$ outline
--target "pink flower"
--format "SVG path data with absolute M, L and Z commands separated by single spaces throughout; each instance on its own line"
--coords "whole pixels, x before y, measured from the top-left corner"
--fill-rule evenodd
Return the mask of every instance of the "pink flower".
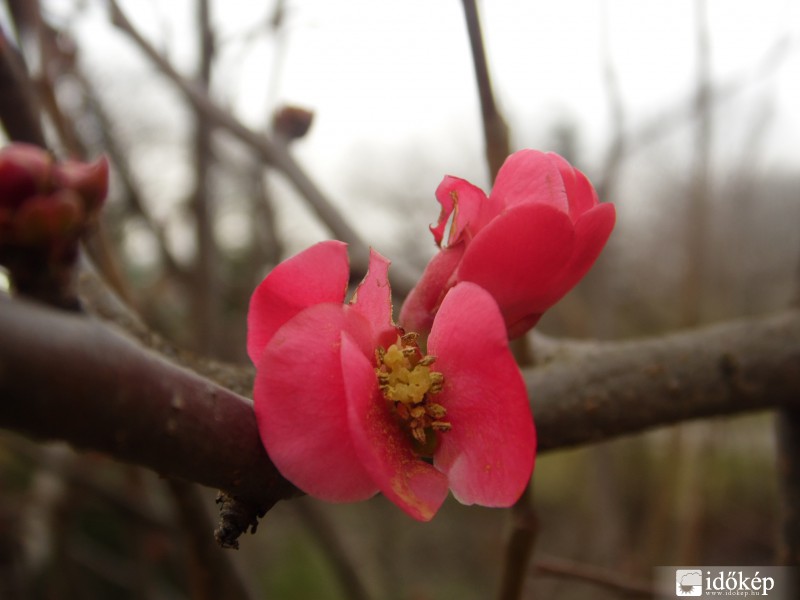
M 446 176 L 435 193 L 442 209 L 438 222 L 431 230 L 441 250 L 430 262 L 421 279 L 404 303 L 400 315 L 400 324 L 421 332 L 429 330 L 447 292 L 461 282 L 473 282 L 485 289 L 496 299 L 505 320 L 509 337 L 522 335 L 536 324 L 544 312 L 568 292 L 587 272 L 602 250 L 614 226 L 615 210 L 612 204 L 599 204 L 597 194 L 586 177 L 559 155 L 531 150 L 522 150 L 511 155 L 500 169 L 491 195 L 487 198 L 482 190 L 460 178 Z M 448 223 L 449 231 L 443 244 Z
M 344 303 L 349 274 L 346 244 L 332 241 L 317 244 L 277 266 L 252 294 L 248 318 L 248 352 L 257 369 L 254 391 L 255 411 L 263 444 L 278 470 L 301 490 L 320 499 L 339 503 L 367 499 L 379 491 L 417 520 L 430 520 L 446 497 L 449 488 L 461 503 L 508 507 L 516 501 L 528 483 L 535 457 L 535 433 L 524 382 L 509 349 L 503 319 L 490 295 L 470 282 L 453 287 L 443 300 L 429 335 L 426 355 L 414 334 L 407 334 L 393 324 L 387 260 L 373 250 L 368 273 L 349 303 Z

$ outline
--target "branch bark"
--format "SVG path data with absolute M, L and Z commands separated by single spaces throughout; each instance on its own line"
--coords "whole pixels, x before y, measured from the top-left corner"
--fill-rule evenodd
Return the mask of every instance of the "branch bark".
M 574 342 L 548 343 L 536 340 L 538 367 L 524 371 L 537 426 L 540 452 L 586 444 L 689 420 L 800 405 L 800 311 L 790 310 L 776 315 L 736 321 L 655 338 L 629 341 L 578 344 Z
M 163 475 L 219 489 L 267 510 L 278 500 L 292 496 L 297 490 L 282 478 L 265 453 L 259 439 L 251 404 L 247 399 L 170 362 L 93 319 L 66 314 L 24 301 L 0 299 L 0 417 L 0 427 L 19 431 L 36 438 L 62 439 L 81 449 L 104 452 L 122 461 L 145 466 Z
M 0 296 L 0 426 L 37 438 L 66 440 L 78 448 L 103 452 L 119 460 L 145 466 L 161 474 L 223 490 L 226 494 L 260 507 L 262 513 L 278 501 L 298 493 L 277 471 L 262 449 L 250 400 L 171 362 L 96 320 Z M 773 316 L 744 320 L 648 340 L 607 343 L 553 342 L 537 339 L 537 366 L 524 371 L 538 428 L 540 452 L 596 442 L 686 420 L 781 408 L 800 409 L 800 311 L 792 310 Z M 240 369 L 243 378 L 252 377 L 252 369 Z

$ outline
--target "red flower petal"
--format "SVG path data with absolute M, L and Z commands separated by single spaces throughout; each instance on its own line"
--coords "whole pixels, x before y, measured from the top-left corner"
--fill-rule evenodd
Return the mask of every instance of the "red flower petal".
M 518 205 L 502 214 L 482 229 L 469 246 L 457 271 L 457 281 L 470 281 L 476 283 L 491 293 L 499 306 L 508 325 L 513 324 L 531 315 L 544 312 L 549 306 L 549 290 L 553 280 L 559 275 L 572 254 L 575 238 L 572 222 L 567 214 L 547 204 L 534 203 Z
M 349 278 L 349 264 L 345 243 L 337 241 L 325 241 L 317 244 L 284 261 L 273 269 L 255 290 L 251 298 L 248 315 L 248 331 L 247 350 L 252 361 L 256 363 L 261 353 L 277 330 L 285 323 L 305 308 L 322 302 L 343 303 Z
M 549 153 L 548 157 L 552 160 L 559 170 L 563 180 L 569 204 L 570 215 L 573 221 L 577 221 L 580 216 L 592 208 L 598 203 L 598 198 L 596 192 L 586 176 L 580 171 L 572 166 L 562 157 L 553 153 Z
M 377 491 L 377 487 L 361 463 L 352 442 L 348 427 L 348 414 L 340 350 L 342 330 L 350 332 L 351 345 L 357 347 L 361 354 L 374 351 L 370 337 L 370 325 L 354 310 L 340 304 L 320 304 L 303 310 L 276 332 L 258 360 L 254 394 L 255 412 L 262 441 L 273 463 L 286 478 L 306 493 L 324 500 L 338 502 L 367 499 Z M 346 376 L 350 376 L 351 367 L 347 366 Z
M 399 323 L 408 331 L 414 331 L 421 334 L 426 334 L 430 331 L 436 311 L 446 291 L 451 287 L 454 272 L 463 256 L 466 244 L 460 244 L 442 249 L 428 264 L 419 281 L 411 291 L 402 305 L 399 317 Z
M 395 341 L 397 332 L 392 320 L 392 306 L 391 289 L 388 278 L 388 269 L 391 262 L 374 250 L 370 248 L 370 259 L 367 274 L 359 285 L 350 304 L 373 326 L 373 339 L 376 340 L 376 344 L 385 346 Z
M 546 295 L 542 297 L 542 303 L 549 306 L 555 303 L 575 286 L 584 276 L 592 266 L 603 249 L 614 227 L 616 216 L 614 205 L 609 203 L 601 203 L 581 216 L 574 225 L 575 231 L 575 242 L 572 254 L 559 275 L 550 285 Z
M 444 375 L 444 387 L 437 401 L 447 409 L 447 419 L 453 428 L 441 435 L 439 448 L 434 458 L 435 465 L 446 473 L 454 496 L 462 503 L 489 506 L 510 506 L 518 499 L 527 485 L 533 468 L 536 444 L 536 437 L 525 385 L 513 356 L 509 350 L 504 322 L 495 302 L 486 291 L 471 283 L 462 283 L 451 289 L 442 303 L 428 341 L 428 351 L 438 357 L 434 367 Z
M 470 238 L 476 231 L 478 226 L 477 221 L 478 216 L 488 201 L 484 192 L 479 188 L 463 179 L 446 175 L 436 190 L 436 196 L 441 205 L 441 210 L 437 225 L 431 229 L 437 244 L 441 247 L 445 228 L 453 215 L 445 246 L 452 246 L 462 240 L 465 234 Z
M 345 383 L 350 431 L 355 448 L 362 463 L 384 495 L 416 520 L 427 521 L 432 518 L 447 496 L 448 490 L 447 480 L 443 474 L 417 457 L 412 450 L 408 439 L 389 410 L 378 386 L 373 363 L 364 354 L 348 334 L 343 332 L 341 348 L 342 371 L 346 373 Z
M 569 213 L 569 204 L 563 179 L 557 162 L 552 159 L 552 155 L 533 150 L 522 150 L 509 155 L 498 173 L 494 186 L 490 195 L 490 201 L 506 208 L 526 203 L 537 203 L 549 205 L 565 213 Z

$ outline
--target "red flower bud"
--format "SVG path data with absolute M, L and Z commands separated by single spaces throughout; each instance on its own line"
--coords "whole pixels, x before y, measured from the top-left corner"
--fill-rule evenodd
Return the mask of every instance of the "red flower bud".
M 91 213 L 95 211 L 102 205 L 108 192 L 109 174 L 109 165 L 106 156 L 102 156 L 92 163 L 87 163 L 71 160 L 56 165 L 54 173 L 55 186 L 72 189 L 79 194 L 83 200 L 87 213 Z
M 84 212 L 80 196 L 74 191 L 64 189 L 49 195 L 42 195 L 29 198 L 16 213 L 13 218 L 14 237 L 19 244 L 28 246 L 45 245 L 67 241 L 78 234 L 83 224 L 84 218 Z
M 28 197 L 47 191 L 50 185 L 53 164 L 53 160 L 50 154 L 41 148 L 27 144 L 14 144 L 0 150 L 0 210 L 15 210 Z

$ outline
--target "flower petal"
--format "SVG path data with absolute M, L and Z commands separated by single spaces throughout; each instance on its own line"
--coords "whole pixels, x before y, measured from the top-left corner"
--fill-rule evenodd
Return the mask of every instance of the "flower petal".
M 415 519 L 426 521 L 430 520 L 446 498 L 448 491 L 447 480 L 443 474 L 416 456 L 413 452 L 409 441 L 390 412 L 386 402 L 379 389 L 373 363 L 361 352 L 356 342 L 345 332 L 342 336 L 341 349 L 342 370 L 347 373 L 345 384 L 347 398 L 350 433 L 360 460 L 384 495 Z
M 453 429 L 442 434 L 439 448 L 434 458 L 435 466 L 446 473 L 454 496 L 464 504 L 478 504 L 486 506 L 510 506 L 519 498 L 527 485 L 533 468 L 536 446 L 536 436 L 525 386 L 518 367 L 509 349 L 503 319 L 493 299 L 486 291 L 471 283 L 461 283 L 449 291 L 440 308 L 428 342 L 428 351 L 438 357 L 434 367 L 444 375 L 444 387 L 438 398 L 447 411 L 447 418 Z
M 580 171 L 572 166 L 562 157 L 554 153 L 546 154 L 559 170 L 564 183 L 569 205 L 569 211 L 573 222 L 577 221 L 580 216 L 595 206 L 598 202 L 597 194 L 587 177 Z
M 350 304 L 373 326 L 373 339 L 377 341 L 378 345 L 385 345 L 393 342 L 396 337 L 396 328 L 392 319 L 392 306 L 391 289 L 388 277 L 388 269 L 390 261 L 374 250 L 370 248 L 370 257 L 367 275 L 359 285 Z
M 549 205 L 565 213 L 570 212 L 566 189 L 557 162 L 552 159 L 552 155 L 529 149 L 516 152 L 508 157 L 499 171 L 489 199 L 505 208 L 527 203 L 535 203 Z
M 479 188 L 463 179 L 446 175 L 436 190 L 436 196 L 441 205 L 441 210 L 437 225 L 431 229 L 437 244 L 441 247 L 447 222 L 451 222 L 445 246 L 453 246 L 463 239 L 466 234 L 469 238 L 476 232 L 476 219 L 488 201 L 484 192 Z
M 247 351 L 253 363 L 257 363 L 259 356 L 277 330 L 294 316 L 307 307 L 324 302 L 341 304 L 344 300 L 349 277 L 349 265 L 345 243 L 337 241 L 327 241 L 316 244 L 281 263 L 272 270 L 256 289 L 251 298 L 248 315 L 248 329 Z
M 262 441 L 271 459 L 283 476 L 308 494 L 329 501 L 355 501 L 371 497 L 378 488 L 361 464 L 350 437 L 340 347 L 342 330 L 350 331 L 351 345 L 359 348 L 361 353 L 373 351 L 370 326 L 357 311 L 340 304 L 319 304 L 301 311 L 281 327 L 274 335 L 258 359 L 254 395 L 255 412 Z
M 453 274 L 463 255 L 466 246 L 465 242 L 457 245 L 443 248 L 428 264 L 420 279 L 405 300 L 401 308 L 399 319 L 399 324 L 408 331 L 412 331 L 425 335 L 430 331 L 436 311 L 444 295 L 452 284 Z
M 531 315 L 544 312 L 550 305 L 550 287 L 572 254 L 575 238 L 572 222 L 567 214 L 545 204 L 520 204 L 502 214 L 481 230 L 466 250 L 456 277 L 458 281 L 471 281 L 486 289 L 496 300 L 508 326 Z
M 614 204 L 602 203 L 585 213 L 575 222 L 575 242 L 572 254 L 559 275 L 550 285 L 546 296 L 542 297 L 541 302 L 548 306 L 556 303 L 578 283 L 590 269 L 603 249 L 614 227 L 616 216 Z

